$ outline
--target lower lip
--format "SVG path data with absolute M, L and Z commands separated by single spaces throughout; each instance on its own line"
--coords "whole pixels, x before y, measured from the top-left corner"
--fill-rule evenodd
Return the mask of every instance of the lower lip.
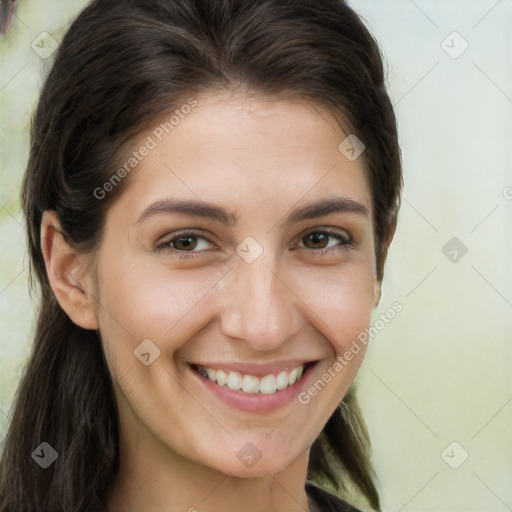
M 198 377 L 205 387 L 224 402 L 239 409 L 252 412 L 269 412 L 277 409 L 296 399 L 299 394 L 304 387 L 307 380 L 316 364 L 316 363 L 308 366 L 301 377 L 297 382 L 283 390 L 279 390 L 273 394 L 247 393 L 233 390 L 225 386 L 220 386 L 202 375 L 196 370 L 191 368 L 192 373 Z

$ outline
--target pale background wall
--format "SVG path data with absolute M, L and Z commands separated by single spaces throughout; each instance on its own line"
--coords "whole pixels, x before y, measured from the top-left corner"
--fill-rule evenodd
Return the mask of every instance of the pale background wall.
M 388 66 L 390 91 L 399 122 L 406 184 L 397 234 L 389 255 L 381 304 L 375 313 L 375 319 L 397 300 L 403 305 L 403 311 L 375 336 L 358 379 L 360 399 L 370 430 L 385 511 L 503 512 L 512 510 L 512 446 L 510 433 L 512 420 L 512 165 L 509 136 L 512 132 L 512 0 L 353 0 L 349 3 L 362 15 L 381 44 Z M 51 40 L 39 35 L 46 31 L 59 42 L 70 19 L 86 4 L 83 0 L 49 1 L 42 4 L 29 0 L 19 3 L 18 17 L 9 36 L 0 42 L 0 321 L 0 432 L 4 432 L 9 409 L 30 344 L 33 309 L 27 291 L 25 236 L 17 200 L 28 149 L 28 123 L 43 76 L 52 60 L 38 55 L 30 46 L 39 44 L 39 53 L 51 51 Z M 443 249 L 454 236 L 459 239 Z

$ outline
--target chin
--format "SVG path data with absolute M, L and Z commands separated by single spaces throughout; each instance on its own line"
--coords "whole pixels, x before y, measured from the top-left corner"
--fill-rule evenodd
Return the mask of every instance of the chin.
M 203 457 L 197 461 L 220 472 L 239 478 L 252 478 L 263 477 L 280 472 L 289 466 L 302 455 L 308 455 L 310 444 L 305 443 L 298 447 L 296 441 L 293 446 L 289 443 L 284 443 L 278 438 L 271 440 L 271 435 L 266 438 L 260 434 L 256 435 L 246 435 L 243 440 L 232 440 L 228 449 L 209 454 L 207 460 Z M 286 437 L 290 440 L 294 435 L 289 433 Z

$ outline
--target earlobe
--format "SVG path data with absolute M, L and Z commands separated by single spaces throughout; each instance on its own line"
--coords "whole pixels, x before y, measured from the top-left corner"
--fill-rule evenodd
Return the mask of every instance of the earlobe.
M 48 210 L 43 213 L 41 224 L 41 246 L 50 285 L 60 305 L 74 323 L 85 329 L 97 330 L 98 326 L 95 308 L 95 302 L 91 294 L 92 290 L 92 281 L 87 271 L 85 257 L 77 252 L 68 242 L 61 228 L 60 222 L 56 212 Z

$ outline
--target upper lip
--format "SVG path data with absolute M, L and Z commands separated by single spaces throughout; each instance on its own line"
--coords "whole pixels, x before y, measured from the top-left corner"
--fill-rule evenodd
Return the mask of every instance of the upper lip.
M 262 376 L 286 370 L 291 370 L 301 365 L 305 365 L 309 363 L 313 363 L 318 360 L 304 359 L 296 359 L 269 363 L 265 364 L 257 363 L 227 362 L 217 362 L 191 363 L 191 366 L 200 366 L 218 370 L 236 371 L 242 374 L 248 374 L 256 376 Z

